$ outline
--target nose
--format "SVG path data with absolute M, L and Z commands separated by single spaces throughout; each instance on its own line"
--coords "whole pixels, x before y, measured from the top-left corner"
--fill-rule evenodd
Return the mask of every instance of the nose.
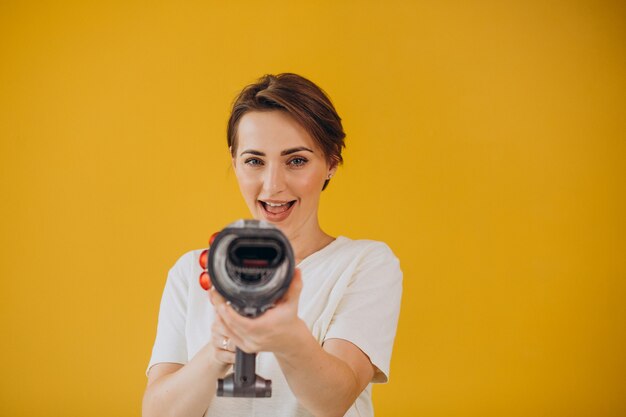
M 263 190 L 270 195 L 275 195 L 280 193 L 286 188 L 285 175 L 284 171 L 280 165 L 281 164 L 271 164 L 266 167 L 263 179 Z

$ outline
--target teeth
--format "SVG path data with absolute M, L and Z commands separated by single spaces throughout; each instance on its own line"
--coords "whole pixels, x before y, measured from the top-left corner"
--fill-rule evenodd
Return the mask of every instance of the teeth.
M 283 206 L 289 204 L 287 203 L 274 203 L 266 202 L 264 203 L 271 207 L 278 207 Z

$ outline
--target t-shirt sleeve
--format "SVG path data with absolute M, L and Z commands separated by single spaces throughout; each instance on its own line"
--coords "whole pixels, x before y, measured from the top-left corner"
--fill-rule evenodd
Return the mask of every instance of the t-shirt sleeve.
M 374 242 L 361 254 L 359 264 L 349 285 L 340 302 L 324 339 L 337 338 L 347 340 L 359 347 L 369 358 L 372 363 L 377 369 L 372 382 L 387 382 L 388 378 L 392 351 L 400 309 L 402 289 L 402 273 L 398 260 L 388 246 L 380 242 Z
M 151 358 L 147 369 L 158 363 L 173 363 L 186 364 L 188 360 L 186 337 L 186 322 L 188 293 L 189 285 L 186 279 L 185 267 L 189 270 L 188 266 L 193 253 L 190 252 L 182 256 L 170 270 L 167 279 L 161 301 L 158 319 L 157 332 Z

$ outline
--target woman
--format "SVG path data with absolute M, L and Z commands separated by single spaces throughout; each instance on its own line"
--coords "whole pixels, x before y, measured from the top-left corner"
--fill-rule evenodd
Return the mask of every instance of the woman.
M 227 132 L 233 167 L 243 196 L 254 218 L 275 224 L 288 237 L 295 253 L 297 268 L 291 286 L 276 306 L 254 320 L 240 316 L 214 290 L 210 291 L 211 304 L 198 283 L 200 249 L 183 255 L 169 273 L 162 300 L 156 339 L 148 372 L 148 382 L 143 403 L 144 417 L 167 416 L 372 416 L 371 382 L 386 382 L 399 311 L 402 275 L 397 258 L 384 243 L 330 236 L 321 229 L 318 219 L 319 197 L 341 162 L 345 136 L 340 119 L 327 96 L 313 82 L 294 74 L 267 75 L 244 89 L 234 103 Z M 256 399 L 215 397 L 216 381 L 230 371 L 236 347 L 248 352 L 258 352 L 257 374 L 272 380 L 272 397 Z

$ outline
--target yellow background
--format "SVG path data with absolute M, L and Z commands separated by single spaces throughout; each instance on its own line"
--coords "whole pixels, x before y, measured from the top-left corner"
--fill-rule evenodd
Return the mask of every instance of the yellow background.
M 626 8 L 622 2 L 432 1 L 98 2 L 0 2 L 0 338 L 0 416 L 138 416 L 161 294 L 168 269 L 183 252 L 204 246 L 211 233 L 247 213 L 230 169 L 224 130 L 230 103 L 238 90 L 264 73 L 298 72 L 318 82 L 333 98 L 348 133 L 344 164 L 322 197 L 321 222 L 330 233 L 387 241 L 401 260 L 405 276 L 403 304 L 389 384 L 375 387 L 376 416 L 626 416 L 626 167 Z

